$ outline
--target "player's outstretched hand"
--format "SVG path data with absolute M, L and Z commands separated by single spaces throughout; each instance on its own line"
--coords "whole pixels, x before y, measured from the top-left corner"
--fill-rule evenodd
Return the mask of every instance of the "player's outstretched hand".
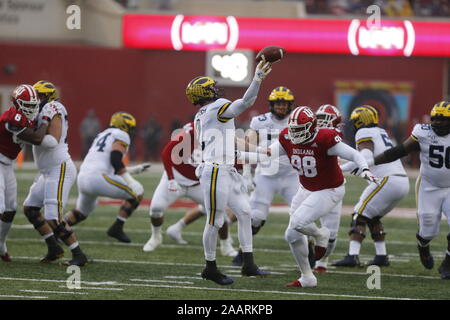
M 359 175 L 360 177 L 369 181 L 369 182 L 373 182 L 378 185 L 380 184 L 380 179 L 373 175 L 373 174 L 368 168 L 364 168 Z
M 169 192 L 178 193 L 180 190 L 181 192 L 181 187 L 176 180 L 169 180 L 168 183 L 168 188 Z
M 135 175 L 139 174 L 147 170 L 151 167 L 151 164 L 149 163 L 143 163 L 135 166 L 129 167 L 128 166 L 127 170 L 130 174 Z
M 260 61 L 257 66 L 255 70 L 254 80 L 257 81 L 261 81 L 266 78 L 267 75 L 271 72 L 272 68 L 272 64 L 268 62 L 266 62 Z

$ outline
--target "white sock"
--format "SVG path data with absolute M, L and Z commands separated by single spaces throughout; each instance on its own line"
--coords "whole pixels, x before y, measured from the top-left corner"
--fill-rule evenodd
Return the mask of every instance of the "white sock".
M 54 235 L 53 231 L 52 233 L 51 231 L 50 233 L 48 233 L 42 236 L 43 239 L 45 240 L 50 237 Z
M 248 215 L 239 215 L 237 216 L 238 220 L 238 237 L 240 246 L 242 250 L 242 252 L 252 252 L 253 250 L 253 244 L 252 240 L 253 240 L 251 224 L 251 217 Z
M 299 267 L 300 272 L 305 276 L 309 276 L 313 275 L 309 262 L 308 257 L 308 249 L 307 240 L 306 236 L 303 236 L 293 243 L 289 243 L 290 250 L 294 257 Z
M 359 255 L 360 250 L 361 246 L 361 243 L 355 240 L 351 240 L 349 246 L 349 255 Z
M 386 246 L 385 241 L 378 241 L 374 242 L 375 249 L 376 251 L 376 255 L 387 255 Z
M 205 260 L 210 261 L 215 261 L 216 259 L 216 249 L 218 233 L 218 228 L 209 224 L 206 224 L 205 227 L 203 234 L 203 244 L 204 250 Z
M 184 219 L 181 219 L 175 224 L 177 228 L 182 229 L 186 226 L 186 222 L 185 224 Z
M 155 235 L 160 235 L 161 233 L 161 226 L 153 226 L 152 224 L 152 236 Z
M 126 222 L 127 220 L 127 218 L 121 216 L 117 216 L 117 219 L 123 222 Z
M 6 237 L 11 227 L 12 223 L 10 222 L 8 223 L 0 220 L 0 242 L 4 243 L 6 241 Z
M 79 242 L 77 241 L 75 242 L 69 246 L 69 249 L 72 250 L 79 246 Z
M 446 255 L 450 256 L 450 251 L 447 250 L 446 253 Z

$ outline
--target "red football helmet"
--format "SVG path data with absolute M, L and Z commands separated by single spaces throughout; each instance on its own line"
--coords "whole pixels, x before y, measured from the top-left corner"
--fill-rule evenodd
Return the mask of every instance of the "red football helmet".
M 40 100 L 36 91 L 31 85 L 22 84 L 15 88 L 12 94 L 11 99 L 12 103 L 14 104 L 15 108 L 25 115 L 29 120 L 34 120 L 39 112 L 39 106 Z
M 337 107 L 334 106 L 329 104 L 325 104 L 320 106 L 318 110 L 316 111 L 317 123 L 317 127 L 322 128 L 337 128 L 338 124 L 342 122 L 342 117 L 340 112 Z
M 293 110 L 289 118 L 288 123 L 288 129 L 289 139 L 295 144 L 301 144 L 309 139 L 315 134 L 316 130 L 317 120 L 315 115 L 313 111 L 309 107 L 305 106 L 300 106 Z

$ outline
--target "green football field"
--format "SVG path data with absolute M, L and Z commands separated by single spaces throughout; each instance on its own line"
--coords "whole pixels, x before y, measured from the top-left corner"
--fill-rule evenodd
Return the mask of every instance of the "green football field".
M 265 226 L 254 239 L 255 259 L 259 266 L 273 274 L 267 278 L 241 278 L 239 267 L 230 267 L 231 257 L 221 257 L 219 247 L 217 261 L 221 270 L 235 279 L 234 285 L 222 287 L 200 277 L 204 262 L 202 244 L 203 219 L 188 226 L 182 235 L 190 244 L 180 245 L 165 236 L 163 245 L 151 253 L 142 252 L 142 247 L 150 235 L 150 222 L 147 207 L 140 207 L 126 223 L 125 230 L 132 239 L 132 244 L 122 244 L 106 235 L 106 231 L 115 219 L 118 206 L 99 206 L 86 221 L 75 227 L 82 249 L 94 261 L 80 270 L 81 289 L 68 288 L 67 281 L 71 275 L 66 268 L 56 263 L 42 265 L 37 261 L 47 252 L 44 242 L 24 217 L 21 205 L 33 180 L 35 170 L 17 170 L 19 208 L 7 241 L 9 251 L 13 259 L 12 263 L 0 262 L 0 300 L 9 299 L 59 299 L 70 300 L 77 299 L 139 300 L 143 299 L 178 300 L 212 299 L 217 300 L 246 300 L 357 299 L 449 299 L 450 281 L 441 280 L 437 269 L 444 256 L 448 228 L 446 220 L 442 220 L 440 234 L 432 243 L 431 249 L 435 259 L 434 270 L 426 270 L 419 262 L 415 238 L 417 227 L 416 219 L 386 217 L 384 221 L 387 234 L 387 246 L 392 266 L 381 269 L 380 289 L 370 289 L 366 286 L 370 275 L 365 268 L 330 268 L 328 273 L 318 275 L 318 287 L 306 289 L 284 287 L 285 283 L 299 278 L 299 271 L 284 239 L 284 231 L 288 221 L 287 214 L 271 214 Z M 349 215 L 344 215 L 341 220 L 337 248 L 330 261 L 338 260 L 346 254 L 348 246 Z M 357 178 L 348 178 L 344 205 L 354 205 L 366 183 Z M 154 170 L 137 177 L 146 187 L 146 198 L 150 198 L 161 173 Z M 374 256 L 374 247 L 369 235 L 363 243 L 360 258 L 364 263 Z M 166 212 L 164 230 L 183 216 L 185 210 L 171 209 Z M 401 202 L 401 207 L 415 207 L 413 180 L 409 196 Z M 76 196 L 76 187 L 74 185 L 67 210 L 73 207 Z M 237 247 L 237 225 L 232 225 L 231 233 Z M 67 248 L 64 260 L 70 258 L 70 252 Z

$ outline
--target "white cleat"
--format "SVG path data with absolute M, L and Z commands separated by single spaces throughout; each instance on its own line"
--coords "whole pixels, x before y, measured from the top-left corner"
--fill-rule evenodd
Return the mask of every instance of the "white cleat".
M 286 284 L 285 286 L 288 287 L 298 287 L 305 288 L 312 287 L 310 288 L 317 287 L 317 280 L 315 276 L 314 275 L 308 276 L 306 276 L 302 275 L 300 279 L 294 281 Z
M 228 238 L 224 240 L 220 240 L 220 245 L 221 255 L 224 256 L 234 257 L 239 253 L 233 248 L 232 244 L 232 240 L 231 237 L 228 237 Z
M 167 235 L 170 235 L 168 236 L 179 244 L 187 244 L 188 242 L 182 238 L 181 233 L 181 229 L 175 225 L 170 225 L 166 231 Z
M 151 238 L 150 238 L 144 246 L 143 249 L 144 252 L 151 252 L 155 250 L 156 248 L 162 244 L 162 236 L 159 232 L 159 234 L 152 234 Z

